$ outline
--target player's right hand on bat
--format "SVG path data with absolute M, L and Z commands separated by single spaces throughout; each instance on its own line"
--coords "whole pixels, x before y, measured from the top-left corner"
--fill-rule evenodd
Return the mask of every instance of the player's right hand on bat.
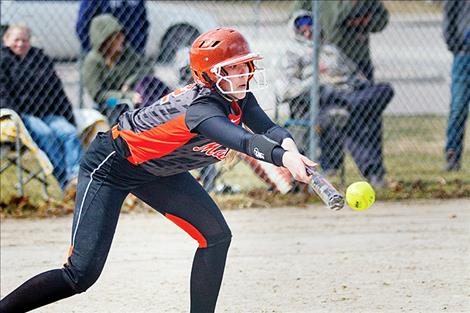
M 310 180 L 310 176 L 307 174 L 306 167 L 317 168 L 318 164 L 314 162 L 305 156 L 299 153 L 291 151 L 286 151 L 283 156 L 282 160 L 283 166 L 287 168 L 294 178 L 296 180 L 307 184 Z

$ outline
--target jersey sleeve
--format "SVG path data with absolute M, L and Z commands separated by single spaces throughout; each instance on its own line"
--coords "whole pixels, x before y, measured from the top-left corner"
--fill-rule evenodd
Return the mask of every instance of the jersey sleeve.
M 204 98 L 197 99 L 190 105 L 186 113 L 185 121 L 188 128 L 192 133 L 202 122 L 208 119 L 214 117 L 225 117 L 226 119 L 228 113 L 224 110 L 223 105 L 209 97 L 202 97 Z
M 266 135 L 268 138 L 273 140 L 281 144 L 285 138 L 289 138 L 293 139 L 292 135 L 284 128 L 280 127 L 271 120 L 260 106 L 257 101 L 255 97 L 251 93 L 247 93 L 247 100 L 244 109 L 244 116 L 243 121 L 254 133 Z
M 251 133 L 239 126 L 231 122 L 226 118 L 217 117 L 204 120 L 197 128 L 197 132 L 207 137 L 224 146 L 246 154 L 260 160 L 274 164 L 278 166 L 282 166 L 282 158 L 285 151 L 278 143 L 263 135 Z
M 257 101 L 253 94 L 247 92 L 247 97 L 243 107 L 243 111 L 242 122 L 255 133 L 262 134 L 266 132 L 270 129 L 275 126 L 274 122 L 271 120 L 260 106 Z

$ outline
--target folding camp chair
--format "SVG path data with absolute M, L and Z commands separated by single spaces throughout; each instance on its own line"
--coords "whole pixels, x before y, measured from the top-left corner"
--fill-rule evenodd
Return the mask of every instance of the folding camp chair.
M 17 179 L 16 186 L 17 192 L 19 196 L 24 196 L 24 186 L 30 182 L 35 180 L 41 184 L 43 190 L 43 194 L 46 199 L 49 199 L 48 184 L 48 176 L 52 174 L 53 170 L 53 166 L 46 154 L 36 145 L 23 123 L 20 117 L 15 111 L 8 109 L 0 109 L 0 134 L 1 156 L 2 164 L 0 168 L 0 175 L 6 170 L 12 166 L 16 165 L 16 173 Z M 37 162 L 37 166 L 32 169 L 23 165 L 23 157 L 26 152 L 32 153 L 31 154 Z

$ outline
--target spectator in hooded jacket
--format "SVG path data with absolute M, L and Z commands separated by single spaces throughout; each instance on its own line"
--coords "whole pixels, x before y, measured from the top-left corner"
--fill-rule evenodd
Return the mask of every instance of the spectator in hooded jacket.
M 446 151 L 446 171 L 460 170 L 462 155 L 463 155 L 465 127 L 470 104 L 470 1 L 446 1 L 444 5 L 444 35 L 448 48 L 452 53 L 454 58 L 452 67 L 451 100 L 449 117 L 448 121 Z
M 90 39 L 92 50 L 86 55 L 82 70 L 86 89 L 95 102 L 99 105 L 100 111 L 106 112 L 107 107 L 111 107 L 120 101 L 129 101 L 136 106 L 147 106 L 170 92 L 168 86 L 153 75 L 153 64 L 150 60 L 139 54 L 131 47 L 127 45 L 125 36 L 123 32 L 123 28 L 116 18 L 109 14 L 96 16 L 92 21 L 90 31 Z
M 374 78 L 374 67 L 371 59 L 370 46 L 370 34 L 382 31 L 388 23 L 389 17 L 388 11 L 381 0 L 331 0 L 320 2 L 320 22 L 325 39 L 325 41 L 336 45 L 348 58 L 354 62 L 357 66 L 371 82 Z M 312 9 L 310 0 L 302 0 L 296 2 L 295 9 L 302 9 L 308 11 Z
M 77 177 L 82 150 L 75 123 L 71 104 L 64 91 L 63 86 L 54 69 L 52 61 L 41 49 L 32 47 L 30 42 L 31 31 L 27 26 L 19 25 L 13 25 L 8 28 L 3 37 L 4 45 L 1 49 L 0 68 L 0 99 L 1 107 L 11 109 L 19 113 L 26 127 L 37 144 L 48 156 L 54 166 L 54 174 L 63 189 L 75 182 Z
M 89 36 L 89 30 L 92 19 L 96 16 L 104 14 L 111 14 L 118 19 L 123 28 L 123 32 L 131 47 L 139 54 L 144 54 L 148 35 L 149 21 L 148 23 L 144 0 L 81 0 L 76 28 L 76 32 L 80 40 L 82 51 L 87 52 L 92 49 Z
M 393 88 L 387 83 L 374 83 L 368 80 L 355 64 L 334 45 L 323 43 L 320 49 L 319 68 L 320 95 L 319 112 L 316 128 L 319 135 L 320 159 L 320 165 L 325 172 L 330 173 L 337 171 L 344 161 L 344 145 L 350 151 L 363 176 L 378 188 L 384 186 L 385 167 L 383 163 L 382 122 L 382 114 L 386 107 L 393 97 Z M 310 94 L 313 87 L 313 39 L 311 31 L 313 20 L 309 12 L 303 11 L 296 11 L 289 23 L 289 29 L 292 35 L 292 39 L 282 59 L 281 65 L 284 75 L 283 79 L 278 81 L 279 98 L 284 102 L 289 102 L 292 119 L 307 119 L 310 107 Z M 306 141 L 305 137 L 297 140 L 300 148 L 307 149 L 299 140 Z

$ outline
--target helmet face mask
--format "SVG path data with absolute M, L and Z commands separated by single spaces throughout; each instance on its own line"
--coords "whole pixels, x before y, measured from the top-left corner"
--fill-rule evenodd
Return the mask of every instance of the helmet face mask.
M 254 61 L 261 60 L 262 56 L 260 54 L 252 52 L 246 39 L 236 30 L 229 28 L 217 28 L 203 34 L 196 39 L 190 49 L 190 57 L 191 71 L 195 82 L 201 85 L 218 90 L 221 94 L 232 94 L 243 93 L 239 90 L 237 91 L 233 84 L 232 79 L 238 79 L 245 76 L 247 77 L 247 87 L 244 93 L 266 87 L 266 82 L 264 74 L 264 68 L 255 66 Z M 224 67 L 241 64 L 247 63 L 249 69 L 248 73 L 232 75 L 224 75 Z M 257 88 L 251 88 L 249 82 L 253 79 Z M 221 87 L 221 83 L 229 87 L 225 89 Z
M 214 66 L 210 71 L 216 76 L 215 86 L 220 93 L 227 95 L 250 92 L 262 89 L 267 87 L 265 76 L 265 68 L 256 66 L 254 61 L 247 62 L 249 71 L 245 73 L 237 74 L 230 74 L 232 75 L 223 74 L 225 66 L 235 65 L 237 64 L 230 64 L 222 66 Z M 246 89 L 242 91 L 235 89 L 232 80 L 240 78 L 242 77 L 246 77 Z M 228 88 L 223 88 L 220 84 L 226 82 L 225 86 L 228 86 Z

